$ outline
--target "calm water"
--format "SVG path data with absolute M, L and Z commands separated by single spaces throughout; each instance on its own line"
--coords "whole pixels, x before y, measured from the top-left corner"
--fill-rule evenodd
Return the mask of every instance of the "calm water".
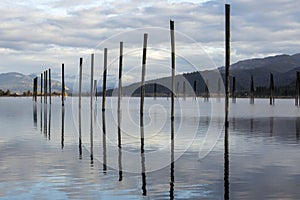
M 177 100 L 174 124 L 170 120 L 170 101 L 166 99 L 145 99 L 145 116 L 141 119 L 139 115 L 139 98 L 122 98 L 122 112 L 117 113 L 117 103 L 115 98 L 108 98 L 106 113 L 102 114 L 100 97 L 90 110 L 90 98 L 83 98 L 81 111 L 78 109 L 78 98 L 68 98 L 64 110 L 61 106 L 60 99 L 54 97 L 51 105 L 38 102 L 34 104 L 31 98 L 0 98 L 0 120 L 1 124 L 0 141 L 0 199 L 225 199 L 298 199 L 300 195 L 300 108 L 295 107 L 293 100 L 276 100 L 276 106 L 269 106 L 266 99 L 256 100 L 254 105 L 250 105 L 248 99 L 237 99 L 237 103 L 230 105 L 230 126 L 227 132 L 229 137 L 225 138 L 223 104 L 214 99 L 204 103 L 202 98 L 197 99 Z

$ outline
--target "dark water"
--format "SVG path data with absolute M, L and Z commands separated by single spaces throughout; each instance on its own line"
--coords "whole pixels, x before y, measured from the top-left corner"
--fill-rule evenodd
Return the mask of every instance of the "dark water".
M 52 105 L 39 103 L 34 104 L 31 98 L 0 98 L 0 120 L 1 124 L 0 143 L 0 199 L 225 199 L 298 199 L 300 195 L 300 110 L 293 105 L 293 100 L 277 100 L 275 106 L 268 106 L 268 100 L 256 100 L 255 105 L 250 105 L 247 99 L 239 99 L 230 108 L 230 126 L 227 132 L 228 136 L 226 139 L 223 118 L 223 104 L 213 99 L 208 103 L 200 99 L 196 101 L 189 99 L 176 101 L 175 122 L 171 123 L 169 115 L 170 102 L 166 99 L 146 99 L 144 118 L 139 117 L 139 98 L 122 99 L 122 112 L 118 115 L 115 98 L 108 99 L 105 115 L 101 110 L 101 99 L 98 100 L 91 111 L 88 97 L 83 99 L 81 112 L 78 108 L 78 99 L 69 97 L 63 110 L 59 99 L 54 97 Z

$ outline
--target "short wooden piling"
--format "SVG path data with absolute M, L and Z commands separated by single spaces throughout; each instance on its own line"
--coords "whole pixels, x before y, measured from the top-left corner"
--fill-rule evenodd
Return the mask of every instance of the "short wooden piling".
M 146 60 L 147 46 L 147 42 L 148 34 L 146 33 L 144 33 L 143 50 L 142 63 L 142 67 L 141 84 L 141 94 L 140 111 L 140 115 L 143 116 L 144 108 L 144 103 L 145 87 L 145 81 L 146 65 Z
M 237 78 L 233 77 L 232 84 L 233 84 L 232 89 L 232 103 L 236 103 L 236 79 Z
M 62 63 L 62 99 L 61 97 L 62 102 L 62 106 L 64 106 L 64 102 L 65 98 L 64 95 L 65 97 L 65 88 L 64 73 L 64 63 Z
M 274 97 L 274 84 L 273 75 L 274 74 L 270 73 L 270 89 L 269 87 L 270 93 L 270 98 L 269 96 L 270 100 L 270 105 L 274 105 L 275 102 Z
M 40 93 L 40 100 L 42 104 L 42 98 L 43 94 L 42 96 L 43 92 L 43 73 L 41 73 L 40 87 L 40 91 L 41 95 Z
M 82 90 L 82 72 L 83 58 L 80 58 L 79 65 L 79 109 L 81 108 L 81 104 Z
M 51 87 L 52 89 L 51 84 L 51 70 L 49 67 L 48 71 L 49 75 L 48 74 L 49 78 L 49 102 L 51 105 L 52 101 L 51 99 L 52 93 Z
M 229 77 L 230 57 L 230 6 L 231 5 L 227 4 L 225 6 L 225 94 L 226 92 L 225 99 L 225 127 L 228 127 L 229 125 L 229 117 L 228 119 L 229 113 L 229 86 L 230 82 Z
M 250 88 L 250 104 L 254 104 L 254 84 L 253 75 L 251 75 Z
M 122 74 L 123 58 L 123 43 L 121 40 L 120 44 L 120 48 L 119 63 L 119 77 L 118 92 L 118 111 L 119 113 L 121 109 L 121 105 L 122 89 Z
M 174 21 L 170 20 L 170 28 L 171 44 L 171 63 L 172 71 L 171 94 L 171 120 L 174 120 L 174 86 L 175 70 L 175 44 L 174 27 Z
M 103 78 L 103 83 L 102 98 L 102 111 L 105 111 L 106 101 L 106 87 L 107 71 L 107 48 L 104 48 L 104 63 Z

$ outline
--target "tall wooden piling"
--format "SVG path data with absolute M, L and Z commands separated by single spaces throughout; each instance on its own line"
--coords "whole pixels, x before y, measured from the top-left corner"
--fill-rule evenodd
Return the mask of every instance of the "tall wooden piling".
M 83 58 L 80 58 L 79 65 L 79 109 L 81 108 L 81 104 L 82 90 L 82 72 Z
M 43 73 L 41 73 L 40 87 L 40 91 L 41 95 L 40 93 L 40 100 L 42 104 L 42 98 L 43 94 L 42 96 L 43 92 Z
M 233 77 L 232 84 L 233 84 L 232 91 L 232 103 L 236 103 L 236 81 L 235 77 Z
M 296 90 L 295 101 L 295 105 L 298 106 L 300 105 L 300 101 L 299 103 L 300 100 L 300 96 L 299 98 L 300 92 L 300 72 L 296 72 Z
M 122 74 L 123 58 L 123 43 L 121 40 L 120 44 L 120 48 L 119 63 L 119 77 L 118 92 L 118 111 L 119 113 L 121 109 L 121 105 L 122 89 Z
M 144 126 L 143 115 L 140 115 L 140 128 L 141 134 L 140 132 L 141 144 L 141 162 L 142 174 L 141 172 L 142 176 L 142 193 L 143 191 L 142 195 L 145 196 L 147 195 L 146 182 L 146 168 L 145 159 L 144 142 Z
M 273 75 L 274 74 L 270 73 L 270 89 L 269 87 L 270 93 L 270 98 L 269 96 L 270 100 L 270 105 L 274 105 L 275 102 L 274 97 L 274 84 Z
M 46 69 L 45 74 L 45 101 L 47 104 L 48 92 L 48 72 Z
M 46 72 L 45 71 L 43 72 L 44 78 L 44 103 L 46 103 L 46 83 L 47 85 L 46 80 Z
M 174 86 L 175 70 L 175 44 L 174 27 L 174 21 L 170 20 L 170 28 L 171 44 L 171 63 L 172 71 L 171 94 L 171 120 L 174 120 Z
M 229 113 L 229 82 L 230 84 L 229 76 L 230 58 L 230 6 L 231 5 L 227 4 L 225 6 L 225 94 L 226 92 L 225 99 L 225 127 L 228 127 L 229 125 L 229 121 L 228 117 Z
M 48 74 L 49 78 L 49 102 L 51 105 L 52 101 L 51 99 L 52 93 L 51 87 L 52 89 L 51 84 L 51 70 L 49 67 L 48 71 L 49 75 Z
M 106 87 L 107 71 L 107 48 L 104 48 L 104 63 L 103 78 L 103 84 L 102 99 L 102 111 L 105 111 L 106 101 Z
M 148 34 L 146 33 L 144 33 L 143 49 L 142 64 L 141 87 L 140 85 L 141 89 L 141 94 L 140 111 L 140 115 L 143 116 L 144 108 L 144 102 L 145 86 L 145 81 L 146 65 L 146 60 L 147 46 L 147 42 Z
M 253 75 L 251 75 L 250 88 L 250 104 L 254 104 L 254 84 Z
M 93 103 L 93 98 L 94 94 L 93 96 L 94 91 L 93 87 L 94 79 L 94 55 L 92 52 L 91 57 L 91 73 L 90 88 L 90 106 L 92 111 Z
M 62 99 L 61 97 L 62 102 L 62 106 L 64 106 L 64 102 L 65 98 L 64 95 L 65 97 L 65 88 L 64 73 L 64 62 L 62 65 Z

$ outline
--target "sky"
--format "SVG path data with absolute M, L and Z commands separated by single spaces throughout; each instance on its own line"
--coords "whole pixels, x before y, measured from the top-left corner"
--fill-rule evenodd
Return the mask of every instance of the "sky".
M 147 70 L 146 79 L 152 79 L 170 75 L 170 43 L 169 20 L 175 20 L 176 74 L 219 67 L 224 65 L 224 50 L 225 4 L 229 3 L 231 7 L 231 63 L 246 59 L 284 54 L 294 54 L 300 52 L 300 23 L 299 2 L 292 0 L 265 0 L 261 1 L 245 0 L 202 0 L 198 1 L 194 0 L 97 0 L 1 0 L 0 5 L 0 60 L 1 58 L 0 73 L 10 72 L 14 71 L 29 74 L 33 73 L 38 74 L 51 67 L 53 73 L 60 73 L 62 63 L 65 64 L 66 74 L 78 75 L 79 58 L 84 57 L 84 74 L 90 74 L 90 54 L 95 53 L 95 78 L 101 79 L 103 68 L 103 49 L 108 48 L 108 76 L 117 77 L 118 73 L 119 45 L 122 40 L 124 44 L 123 71 L 125 83 L 140 81 L 143 40 L 144 33 L 148 33 L 147 50 Z

